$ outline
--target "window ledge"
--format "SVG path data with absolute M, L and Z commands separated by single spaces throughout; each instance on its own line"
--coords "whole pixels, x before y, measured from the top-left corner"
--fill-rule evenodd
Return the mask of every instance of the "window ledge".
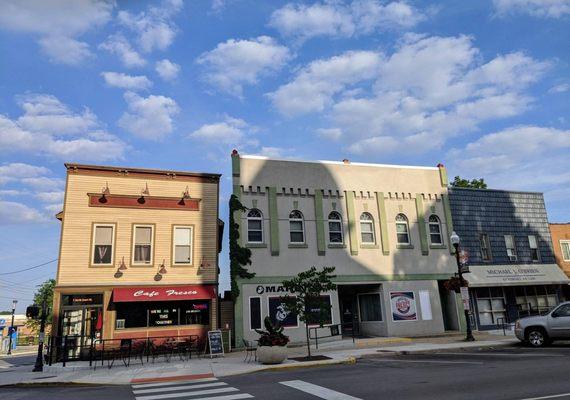
M 379 249 L 379 245 L 375 244 L 361 244 L 360 247 L 362 249 Z
M 328 248 L 335 249 L 342 249 L 346 248 L 346 245 L 344 244 L 328 244 Z
M 430 245 L 429 248 L 432 249 L 445 249 L 448 247 L 444 245 Z
M 408 245 L 403 244 L 399 244 L 395 247 L 398 249 L 414 249 L 414 246 L 410 244 Z
M 246 243 L 245 246 L 247 248 L 267 248 L 267 244 L 265 243 Z
M 288 248 L 308 248 L 308 245 L 305 243 L 289 243 Z

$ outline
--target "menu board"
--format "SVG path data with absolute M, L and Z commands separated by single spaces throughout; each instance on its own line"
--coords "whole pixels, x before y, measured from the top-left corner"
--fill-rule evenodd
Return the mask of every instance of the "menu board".
M 216 330 L 212 331 L 208 331 L 207 336 L 208 334 L 208 343 L 209 345 L 210 357 L 221 355 L 222 356 L 224 355 L 224 351 L 222 338 L 222 334 L 221 330 Z

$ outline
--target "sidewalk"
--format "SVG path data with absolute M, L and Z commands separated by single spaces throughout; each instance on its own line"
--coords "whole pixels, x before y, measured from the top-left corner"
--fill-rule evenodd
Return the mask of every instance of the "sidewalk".
M 386 355 L 418 353 L 449 349 L 493 347 L 514 345 L 518 340 L 508 337 L 476 333 L 477 342 L 463 342 L 463 335 L 457 334 L 426 338 L 382 338 L 360 339 L 353 343 L 351 339 L 320 344 L 318 350 L 312 349 L 313 355 L 322 355 L 330 358 L 327 360 L 300 362 L 289 360 L 279 365 L 263 365 L 253 362 L 247 363 L 243 362 L 244 352 L 227 353 L 224 358 L 213 358 L 194 359 L 184 362 L 172 359 L 170 363 L 160 362 L 141 365 L 133 361 L 128 369 L 119 362 L 109 370 L 105 365 L 94 370 L 85 362 L 70 363 L 66 368 L 59 366 L 46 366 L 43 373 L 29 372 L 30 367 L 15 367 L 11 371 L 3 370 L 0 374 L 0 385 L 54 383 L 113 384 L 129 384 L 135 381 L 176 379 L 176 377 L 207 376 L 221 377 L 256 372 L 264 370 L 275 370 L 287 368 L 298 368 L 346 363 L 355 363 L 358 358 L 369 355 Z M 289 357 L 306 356 L 306 347 L 289 348 Z
M 5 360 L 12 356 L 26 355 L 37 354 L 38 349 L 38 345 L 33 345 L 29 346 L 17 346 L 17 348 L 13 350 L 11 355 L 7 355 L 6 352 L 0 352 L 0 359 L 4 359 Z

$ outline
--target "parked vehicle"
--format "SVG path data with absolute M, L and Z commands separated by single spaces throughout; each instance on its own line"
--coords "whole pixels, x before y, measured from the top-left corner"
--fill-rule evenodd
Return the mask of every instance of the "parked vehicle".
M 542 315 L 523 318 L 516 321 L 515 326 L 515 334 L 518 339 L 531 346 L 535 347 L 539 347 L 547 345 L 551 343 L 555 340 L 570 340 L 570 302 L 564 302 L 550 311 Z

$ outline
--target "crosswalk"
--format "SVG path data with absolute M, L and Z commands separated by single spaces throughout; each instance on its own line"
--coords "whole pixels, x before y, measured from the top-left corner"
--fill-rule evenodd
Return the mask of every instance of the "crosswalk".
M 180 399 L 203 400 L 235 400 L 252 398 L 255 397 L 247 393 L 239 393 L 239 389 L 228 385 L 228 384 L 213 377 L 190 380 L 133 384 L 132 390 L 136 400 L 175 400 Z

